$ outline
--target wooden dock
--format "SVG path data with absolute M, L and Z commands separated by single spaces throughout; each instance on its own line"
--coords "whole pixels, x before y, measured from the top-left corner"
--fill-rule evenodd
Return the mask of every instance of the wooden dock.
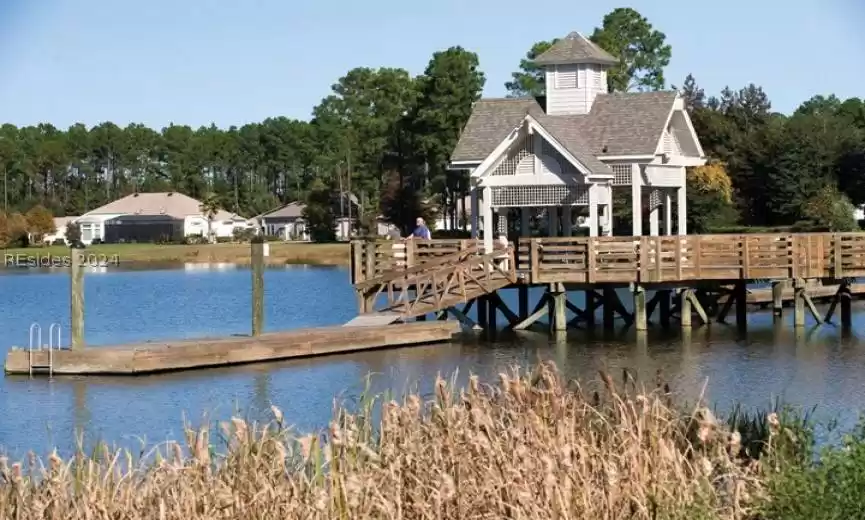
M 393 325 L 341 326 L 261 334 L 257 336 L 239 336 L 224 338 L 145 343 L 136 345 L 110 346 L 93 346 L 81 349 L 37 350 L 14 348 L 8 352 L 5 364 L 6 374 L 48 373 L 73 375 L 139 375 L 170 371 L 215 367 L 316 356 L 402 346 L 417 345 L 449 341 L 459 330 L 459 325 L 452 321 L 432 321 Z
M 818 324 L 831 320 L 837 305 L 841 307 L 841 325 L 850 326 L 850 299 L 862 289 L 853 280 L 865 276 L 865 233 L 804 233 L 794 234 L 705 235 L 618 237 L 519 237 L 506 248 L 484 252 L 481 241 L 473 239 L 409 241 L 397 259 L 391 241 L 353 242 L 351 278 L 357 292 L 361 315 L 383 312 L 400 314 L 403 319 L 424 319 L 427 314 L 453 315 L 465 323 L 492 330 L 499 310 L 507 318 L 509 328 L 524 329 L 547 314 L 551 330 L 561 331 L 572 325 L 594 326 L 595 311 L 602 310 L 605 329 L 611 327 L 616 318 L 643 331 L 651 322 L 653 310 L 658 309 L 657 323 L 667 326 L 673 316 L 689 328 L 695 315 L 703 323 L 713 320 L 723 321 L 734 306 L 737 324 L 745 326 L 748 304 L 770 304 L 780 317 L 785 299 L 793 302 L 795 326 L 804 326 L 806 310 Z M 519 291 L 519 309 L 513 311 L 505 305 L 497 292 L 513 288 Z M 633 312 L 627 311 L 616 292 L 626 288 L 634 295 Z M 544 295 L 530 311 L 528 287 L 546 287 Z M 568 291 L 585 291 L 585 306 L 581 309 L 568 300 Z M 816 297 L 833 301 L 828 313 L 821 317 L 813 303 Z M 478 307 L 478 323 L 474 323 L 465 316 L 472 304 Z M 772 285 L 767 289 L 747 288 L 755 283 Z M 577 316 L 565 322 L 567 309 Z

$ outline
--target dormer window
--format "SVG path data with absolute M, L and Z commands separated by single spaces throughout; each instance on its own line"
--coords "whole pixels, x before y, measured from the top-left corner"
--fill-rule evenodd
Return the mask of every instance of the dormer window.
M 578 88 L 578 82 L 577 65 L 556 65 L 555 76 L 555 89 L 574 89 Z

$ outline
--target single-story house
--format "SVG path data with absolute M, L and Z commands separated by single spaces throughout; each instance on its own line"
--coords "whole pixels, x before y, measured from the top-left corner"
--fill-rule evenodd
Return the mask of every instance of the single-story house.
M 269 212 L 265 213 L 254 218 L 257 226 L 265 235 L 278 236 L 283 240 L 290 241 L 309 241 L 310 237 L 303 214 L 306 205 L 298 201 L 294 201 Z M 336 216 L 335 221 L 335 231 L 337 240 L 350 240 L 357 220 L 354 216 L 350 219 L 346 216 Z M 384 236 L 388 231 L 388 226 L 380 217 L 377 222 L 377 235 Z M 353 211 L 358 211 L 353 199 L 349 198 L 353 206 Z
M 272 236 L 278 236 L 284 240 L 309 241 L 309 236 L 303 216 L 303 210 L 305 206 L 303 203 L 295 201 L 257 217 L 259 227 L 265 235 Z
M 133 215 L 166 215 L 183 221 L 183 236 L 206 236 L 208 232 L 208 218 L 201 210 L 201 202 L 184 194 L 175 192 L 162 192 L 158 193 L 134 193 L 86 213 L 74 220 L 80 225 L 83 244 L 90 244 L 95 240 L 105 241 L 105 222 L 120 216 Z M 216 237 L 232 237 L 235 229 L 249 229 L 248 219 L 221 209 L 214 217 L 211 223 L 211 230 Z

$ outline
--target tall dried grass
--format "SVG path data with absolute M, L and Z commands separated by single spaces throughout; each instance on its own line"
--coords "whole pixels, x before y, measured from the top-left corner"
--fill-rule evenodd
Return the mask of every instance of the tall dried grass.
M 163 519 L 278 518 L 282 519 L 447 518 L 593 519 L 612 518 L 747 518 L 761 494 L 761 466 L 779 431 L 776 417 L 768 416 L 768 443 L 762 446 L 760 460 L 744 451 L 741 436 L 718 423 L 705 408 L 683 413 L 662 390 L 640 393 L 633 386 L 618 389 L 607 374 L 601 374 L 606 390 L 588 396 L 576 383 L 565 383 L 552 365 L 542 365 L 530 372 L 502 374 L 497 385 L 482 385 L 472 376 L 466 389 L 457 390 L 441 379 L 436 382 L 434 398 L 425 403 L 416 395 L 408 395 L 402 403 L 381 403 L 380 420 L 372 424 L 373 400 L 368 400 L 354 413 L 338 409 L 327 433 L 297 437 L 285 426 L 281 412 L 274 407 L 272 424 L 261 425 L 234 418 L 213 432 L 206 428 L 188 429 L 184 446 L 175 443 L 142 463 L 129 452 L 100 448 L 90 455 L 79 454 L 67 461 L 53 454 L 44 464 L 35 458 L 14 465 L 0 459 L 0 518 L 29 519 Z

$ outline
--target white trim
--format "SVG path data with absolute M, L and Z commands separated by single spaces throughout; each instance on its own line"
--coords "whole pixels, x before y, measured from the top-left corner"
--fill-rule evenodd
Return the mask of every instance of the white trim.
M 664 123 L 662 127 L 662 131 L 657 144 L 656 143 L 655 155 L 665 155 L 664 144 L 664 137 L 672 119 L 673 114 L 677 110 L 676 106 L 676 102 L 679 98 L 678 94 L 672 105 L 669 111 Z
M 697 149 L 699 153 L 699 157 L 705 158 L 705 153 L 698 136 L 693 125 L 687 110 L 681 110 L 687 126 L 691 134 L 693 140 L 696 145 Z
M 679 166 L 678 167 L 684 166 L 689 167 L 702 166 L 706 164 L 708 158 L 704 157 L 683 156 L 670 156 L 667 161 L 656 165 Z M 650 164 L 650 166 L 657 166 L 654 164 Z
M 685 107 L 681 95 L 677 93 L 676 97 L 664 123 L 662 132 L 655 150 L 655 155 L 665 155 L 664 144 L 664 136 L 669 126 L 675 112 L 679 111 L 682 112 L 693 141 L 695 143 L 699 153 L 699 157 L 706 158 L 701 144 Z
M 538 133 L 555 149 L 585 176 L 587 181 L 591 179 L 613 179 L 615 174 L 598 174 L 593 172 L 576 158 L 533 117 L 527 114 L 526 119 L 529 123 L 530 127 L 534 126 Z
M 521 123 L 514 128 L 490 154 L 476 168 L 471 174 L 472 177 L 481 177 L 491 170 L 493 166 L 500 162 L 502 156 L 521 134 L 521 128 L 525 122 L 525 118 Z

